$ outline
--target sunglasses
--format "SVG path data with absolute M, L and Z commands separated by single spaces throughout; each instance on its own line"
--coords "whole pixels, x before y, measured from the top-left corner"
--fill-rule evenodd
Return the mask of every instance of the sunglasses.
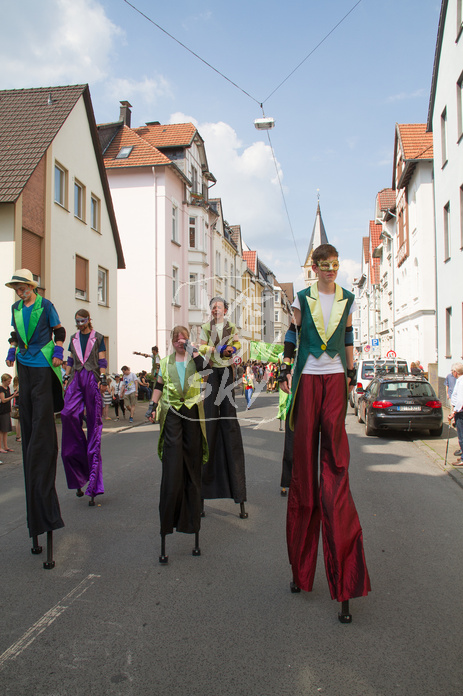
M 339 261 L 327 262 L 329 261 L 322 261 L 317 264 L 318 268 L 322 271 L 329 271 L 333 270 L 336 271 L 339 269 L 340 265 Z

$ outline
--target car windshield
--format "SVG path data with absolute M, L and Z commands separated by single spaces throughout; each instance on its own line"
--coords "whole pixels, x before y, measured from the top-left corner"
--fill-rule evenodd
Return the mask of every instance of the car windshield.
M 361 378 L 364 380 L 372 379 L 376 376 L 386 374 L 401 374 L 408 375 L 408 369 L 406 361 L 390 360 L 367 360 L 363 362 Z
M 426 382 L 394 382 L 382 384 L 381 389 L 381 397 L 385 399 L 407 398 L 420 397 L 435 397 L 432 387 Z

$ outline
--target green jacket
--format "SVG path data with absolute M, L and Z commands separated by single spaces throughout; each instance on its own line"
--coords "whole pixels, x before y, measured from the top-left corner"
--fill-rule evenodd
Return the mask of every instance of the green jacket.
M 237 351 L 241 348 L 241 342 L 232 340 L 236 333 L 236 327 L 231 321 L 225 320 L 223 327 L 222 339 L 219 338 L 214 321 L 208 322 L 201 327 L 206 336 L 207 344 L 199 346 L 199 352 L 204 356 L 209 358 L 211 366 L 223 368 L 233 364 L 233 357 L 229 358 L 220 358 L 216 352 L 212 352 L 213 348 L 229 345 L 235 347 Z
M 325 352 L 332 358 L 339 354 L 345 373 L 347 369 L 345 347 L 345 332 L 350 309 L 355 299 L 354 294 L 335 284 L 335 296 L 326 333 L 325 329 L 322 309 L 318 291 L 318 282 L 298 293 L 301 310 L 301 322 L 295 367 L 292 380 L 292 399 L 290 415 L 290 426 L 293 427 L 293 416 L 295 399 L 302 372 L 310 353 L 317 359 Z
M 198 407 L 199 419 L 202 435 L 203 463 L 207 462 L 208 456 L 204 409 L 201 387 L 201 377 L 197 370 L 193 360 L 189 359 L 186 367 L 184 388 L 182 388 L 176 365 L 176 356 L 175 352 L 161 360 L 160 367 L 162 379 L 164 384 L 160 406 L 160 434 L 158 446 L 158 452 L 161 459 L 163 454 L 164 438 L 164 428 L 167 414 L 170 408 L 179 411 L 183 405 L 190 410 L 196 403 Z

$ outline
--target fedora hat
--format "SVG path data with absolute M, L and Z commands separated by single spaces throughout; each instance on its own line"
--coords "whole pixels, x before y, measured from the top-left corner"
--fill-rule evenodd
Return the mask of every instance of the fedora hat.
M 20 269 L 15 272 L 10 281 L 5 284 L 6 286 L 14 289 L 15 284 L 27 284 L 32 286 L 33 288 L 37 288 L 38 284 L 33 278 L 31 271 L 27 269 Z

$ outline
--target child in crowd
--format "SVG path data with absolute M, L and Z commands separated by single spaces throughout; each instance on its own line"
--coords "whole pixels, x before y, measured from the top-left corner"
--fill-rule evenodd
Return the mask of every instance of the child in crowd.
M 110 377 L 106 377 L 107 382 L 106 386 L 101 386 L 101 391 L 103 399 L 103 420 L 111 420 L 111 417 L 109 415 L 109 407 L 112 402 L 111 379 Z

